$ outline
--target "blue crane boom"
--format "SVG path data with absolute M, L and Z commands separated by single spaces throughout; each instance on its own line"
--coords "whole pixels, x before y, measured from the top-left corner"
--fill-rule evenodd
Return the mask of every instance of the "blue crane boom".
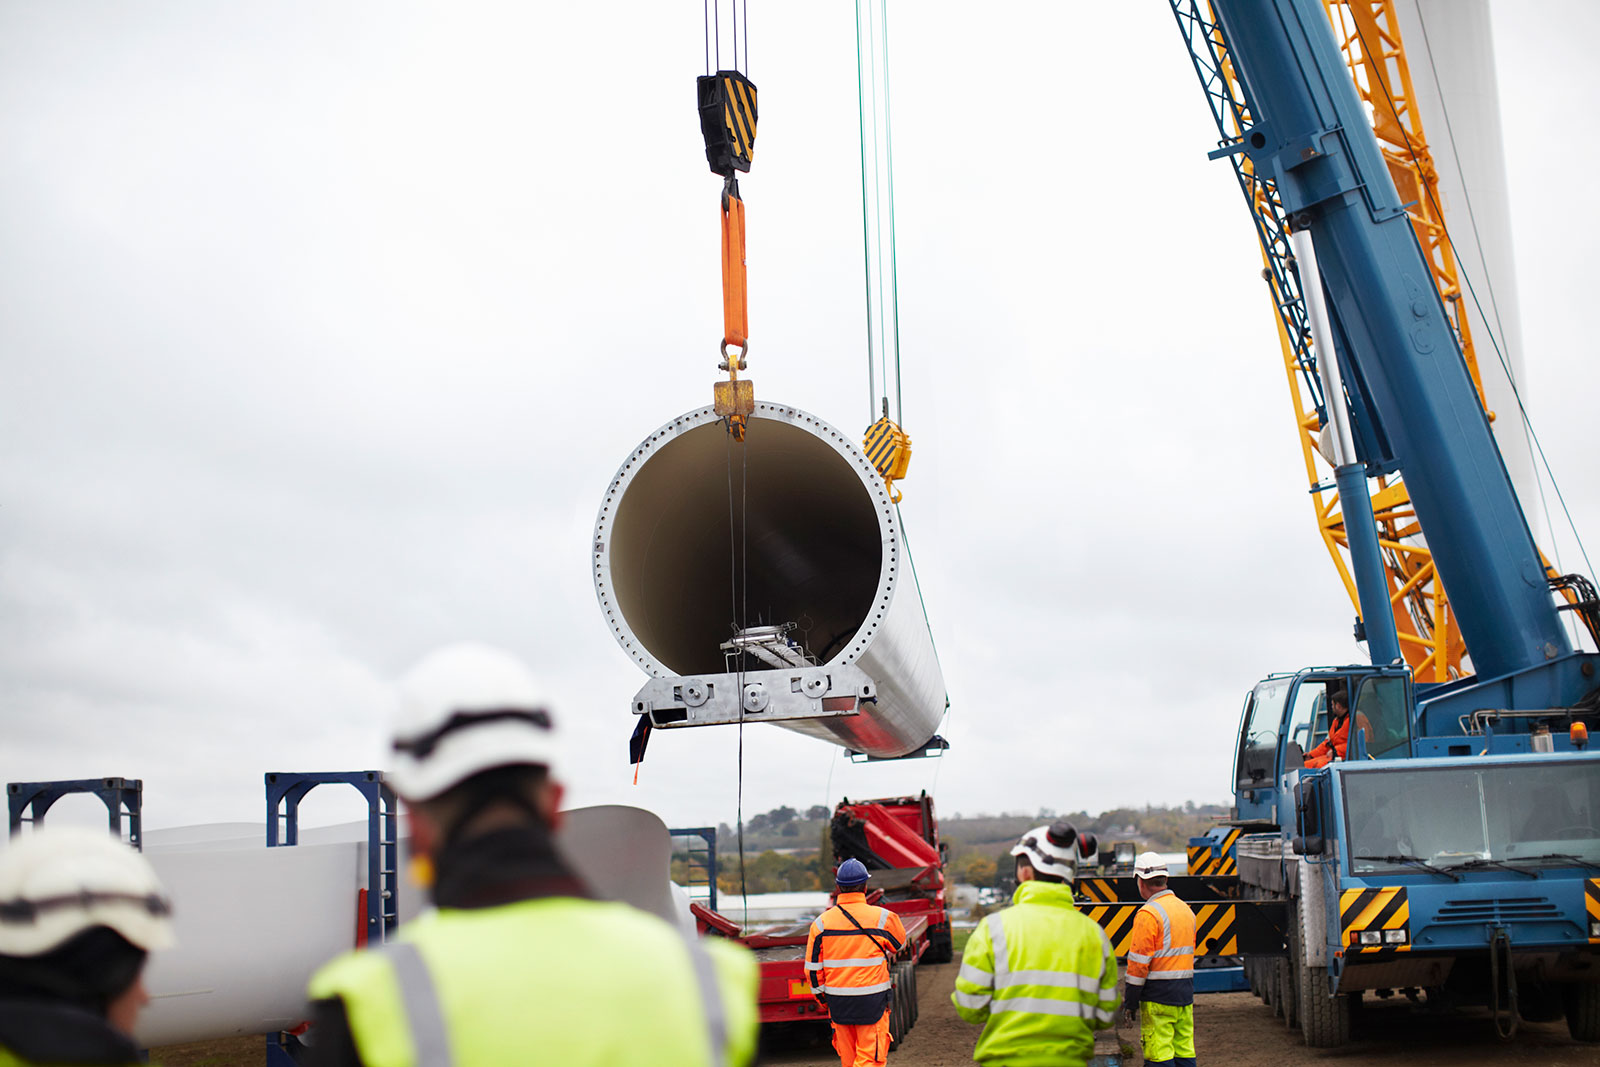
M 1588 748 L 1588 729 L 1600 724 L 1600 655 L 1575 650 L 1563 630 L 1549 580 L 1422 252 L 1319 0 L 1170 0 L 1224 138 L 1214 156 L 1234 156 L 1273 270 L 1286 270 L 1290 242 L 1315 359 L 1372 664 L 1312 668 L 1266 678 L 1247 696 L 1235 755 L 1235 822 L 1224 838 L 1248 899 L 1285 909 L 1284 959 L 1245 958 L 1251 987 L 1273 1001 L 1314 1047 L 1339 1045 L 1350 1037 L 1351 1007 L 1364 990 L 1404 988 L 1490 1005 L 1503 1033 L 1521 1017 L 1566 1018 L 1575 1039 L 1600 1043 L 1600 752 Z M 1365 480 L 1401 473 L 1477 674 L 1442 683 L 1418 686 L 1396 652 L 1391 596 Z M 1335 704 L 1348 706 L 1347 744 L 1325 745 Z M 1288 242 L 1273 237 L 1280 223 L 1293 233 Z M 1262 222 L 1262 202 L 1277 214 Z
M 1373 471 L 1399 467 L 1440 572 L 1451 594 L 1475 669 L 1485 679 L 1520 673 L 1573 653 L 1552 601 L 1541 560 L 1426 264 L 1320 5 L 1299 0 L 1219 0 L 1213 5 L 1236 65 L 1253 122 L 1242 143 L 1257 171 L 1273 180 L 1292 223 L 1311 232 L 1323 272 L 1337 350 L 1351 392 L 1353 421 L 1367 429 L 1356 439 L 1361 458 Z M 1363 618 L 1389 614 L 1389 605 L 1363 603 Z

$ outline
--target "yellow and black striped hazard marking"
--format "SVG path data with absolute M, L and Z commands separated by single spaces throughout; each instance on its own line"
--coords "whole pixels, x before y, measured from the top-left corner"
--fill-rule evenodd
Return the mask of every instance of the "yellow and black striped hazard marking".
M 1187 849 L 1188 871 L 1189 876 L 1230 876 L 1238 874 L 1234 848 L 1243 831 L 1236 827 L 1229 830 L 1220 843 L 1215 842 L 1201 846 L 1191 846 Z
M 1229 956 L 1238 954 L 1237 913 L 1234 904 L 1192 904 L 1196 918 L 1196 956 Z M 1116 955 L 1120 958 L 1127 955 L 1135 917 L 1143 903 L 1122 902 L 1101 904 L 1087 904 L 1080 909 L 1104 929 Z
M 904 478 L 910 457 L 910 439 L 899 426 L 887 417 L 883 417 L 870 426 L 864 436 L 864 454 L 881 475 L 890 479 Z
M 1193 906 L 1196 919 L 1196 956 L 1231 956 L 1238 954 L 1238 923 L 1235 905 L 1229 904 L 1203 904 Z
M 736 153 L 747 165 L 753 161 L 753 149 L 756 132 L 757 106 L 755 85 L 740 75 L 723 75 L 725 96 L 724 119 Z
M 1600 944 L 1600 936 L 1594 936 L 1597 928 L 1595 924 L 1600 923 L 1600 878 L 1587 880 L 1585 901 L 1586 907 L 1586 914 L 1591 935 L 1589 939 L 1591 944 Z
M 1126 956 L 1136 914 L 1143 903 L 1116 903 L 1115 904 L 1093 905 L 1080 909 L 1102 927 L 1106 933 L 1115 955 L 1120 958 Z
M 1079 878 L 1075 883 L 1075 888 L 1080 897 L 1092 902 L 1107 903 L 1117 902 L 1116 882 L 1110 879 L 1100 878 Z
M 1407 890 L 1402 887 L 1347 889 L 1341 895 L 1340 911 L 1342 932 L 1341 941 L 1347 953 L 1376 954 L 1410 951 L 1409 910 Z M 1378 944 L 1363 944 L 1360 936 L 1363 931 L 1379 931 Z M 1401 931 L 1398 941 L 1389 931 Z

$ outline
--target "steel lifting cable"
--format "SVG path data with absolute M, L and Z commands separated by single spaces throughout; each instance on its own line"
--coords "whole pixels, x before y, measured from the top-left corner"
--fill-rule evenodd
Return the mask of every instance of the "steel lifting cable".
M 897 250 L 893 179 L 892 117 L 886 0 L 878 0 L 875 14 L 872 0 L 856 0 L 859 129 L 860 133 L 863 251 L 869 396 L 869 424 L 863 440 L 864 453 L 883 478 L 895 503 L 902 497 L 894 483 L 907 475 L 912 442 L 903 429 L 903 405 L 898 308 Z M 892 356 L 894 411 L 890 411 L 890 363 Z
M 1521 396 L 1519 386 L 1509 366 L 1508 359 L 1493 329 L 1489 329 L 1489 339 L 1517 404 L 1526 434 L 1532 442 L 1584 560 L 1585 566 L 1592 575 L 1594 571 L 1582 538 L 1573 519 L 1553 470 L 1550 465 Z M 1455 141 L 1437 72 L 1434 66 L 1425 23 L 1422 22 L 1424 49 L 1428 56 L 1436 87 L 1440 90 L 1440 104 L 1447 134 L 1451 142 L 1452 154 L 1455 154 Z M 1458 265 L 1462 260 L 1449 227 L 1443 224 L 1444 214 L 1432 188 L 1424 184 L 1429 201 L 1441 222 L 1445 238 L 1455 253 Z M 1470 276 L 1463 266 L 1458 266 L 1467 290 L 1480 316 L 1487 325 L 1489 321 Z M 1482 243 L 1468 196 L 1467 200 L 1469 227 L 1481 247 Z M 1378 81 L 1392 112 L 1396 106 L 1383 79 Z M 1498 304 L 1494 299 L 1490 278 L 1490 299 L 1495 308 L 1495 324 L 1500 325 Z M 1364 50 L 1373 56 L 1379 53 L 1373 53 L 1358 26 L 1357 31 Z M 1421 167 L 1408 136 L 1407 149 L 1415 166 Z M 1542 483 L 1538 485 L 1542 503 L 1544 499 Z M 1546 505 L 1546 522 L 1550 520 Z M 1456 168 L 1460 169 L 1459 155 Z
M 735 499 L 732 452 L 735 443 L 744 444 L 746 427 L 755 407 L 752 382 L 739 378 L 748 348 L 745 247 L 745 211 L 736 176 L 750 170 L 756 133 L 757 107 L 756 87 L 749 79 L 748 6 L 744 2 L 744 69 L 740 71 L 740 0 L 730 0 L 733 59 L 731 69 L 721 69 L 720 34 L 720 0 L 703 0 L 706 38 L 706 74 L 697 79 L 697 102 L 709 169 L 723 178 L 721 197 L 721 263 L 724 321 L 720 367 L 729 377 L 714 384 L 713 409 L 726 425 L 730 563 L 730 606 L 732 634 L 737 637 L 748 624 L 748 557 L 747 514 L 748 450 L 741 449 L 738 537 L 735 541 Z M 744 925 L 748 924 L 747 874 L 742 809 L 745 654 L 742 646 L 734 645 L 738 731 L 736 815 L 741 897 L 744 904 Z

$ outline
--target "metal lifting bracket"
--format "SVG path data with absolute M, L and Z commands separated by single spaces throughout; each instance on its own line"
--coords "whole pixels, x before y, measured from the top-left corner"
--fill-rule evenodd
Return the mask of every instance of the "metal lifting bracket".
M 876 700 L 876 686 L 865 672 L 854 666 L 834 666 L 803 669 L 783 669 L 651 679 L 633 698 L 633 714 L 647 716 L 653 727 L 668 728 L 749 722 L 825 718 L 858 715 L 861 703 Z

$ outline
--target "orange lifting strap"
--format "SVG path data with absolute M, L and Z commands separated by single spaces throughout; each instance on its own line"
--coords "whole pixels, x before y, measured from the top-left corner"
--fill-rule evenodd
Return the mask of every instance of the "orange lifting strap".
M 722 198 L 721 222 L 722 273 L 724 312 L 724 350 L 736 346 L 740 349 L 741 363 L 748 341 L 748 321 L 746 297 L 745 226 L 745 205 L 735 190 L 725 192 Z

